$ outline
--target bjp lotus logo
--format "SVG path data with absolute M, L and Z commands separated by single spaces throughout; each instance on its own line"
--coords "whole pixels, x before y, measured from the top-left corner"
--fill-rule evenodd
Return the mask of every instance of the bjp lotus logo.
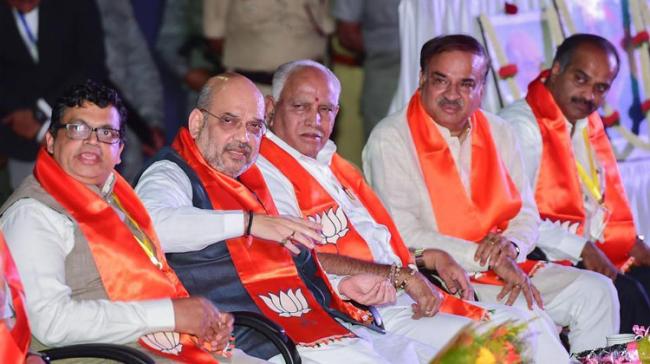
M 147 345 L 154 349 L 167 354 L 177 355 L 181 352 L 182 348 L 182 344 L 180 342 L 180 334 L 176 332 L 158 332 L 150 334 L 140 337 Z
M 306 300 L 303 295 L 300 289 L 296 289 L 295 294 L 291 289 L 286 292 L 280 291 L 279 296 L 269 292 L 268 297 L 262 295 L 258 295 L 270 309 L 277 313 L 282 317 L 299 317 L 311 311 Z
M 544 219 L 554 224 L 556 226 L 560 228 L 573 234 L 577 234 L 577 231 L 579 226 L 579 222 L 576 222 L 572 224 L 570 221 L 566 221 L 562 222 L 558 220 L 558 221 L 553 222 L 548 219 Z
M 334 212 L 332 207 L 327 211 L 316 215 L 307 217 L 312 221 L 316 222 L 322 226 L 322 235 L 325 239 L 325 244 L 336 244 L 338 239 L 346 235 L 349 230 L 347 218 L 340 207 Z

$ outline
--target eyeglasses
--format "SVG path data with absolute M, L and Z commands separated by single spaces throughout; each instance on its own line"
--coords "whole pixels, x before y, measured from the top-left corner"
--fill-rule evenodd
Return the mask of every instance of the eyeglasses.
M 199 108 L 200 111 L 205 113 L 209 116 L 213 117 L 218 120 L 221 128 L 225 131 L 231 131 L 238 130 L 243 123 L 241 118 L 233 116 L 228 114 L 221 116 L 216 115 L 203 108 Z M 253 120 L 245 123 L 245 126 L 248 133 L 253 135 L 258 138 L 266 133 L 266 125 L 263 120 Z
M 64 124 L 56 126 L 56 130 L 64 128 L 66 129 L 66 134 L 70 139 L 81 140 L 85 140 L 90 137 L 91 133 L 95 131 L 98 141 L 108 144 L 115 144 L 121 141 L 121 131 L 119 130 L 107 127 L 101 127 L 93 128 L 83 122 L 75 122 L 73 123 Z

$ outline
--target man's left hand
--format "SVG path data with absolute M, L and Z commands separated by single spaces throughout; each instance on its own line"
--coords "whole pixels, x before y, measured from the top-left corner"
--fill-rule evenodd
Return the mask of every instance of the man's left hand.
M 340 293 L 361 304 L 370 306 L 370 305 L 393 304 L 396 300 L 396 291 L 389 280 L 382 276 L 371 274 L 363 273 L 343 278 L 339 283 L 338 287 Z
M 468 300 L 474 300 L 474 291 L 470 284 L 468 274 L 449 254 L 441 250 L 435 249 L 426 249 L 423 254 L 423 258 L 427 269 L 436 270 L 441 279 L 443 280 L 449 292 L 453 294 L 460 293 L 461 298 Z
M 474 256 L 474 260 L 480 262 L 481 265 L 485 265 L 489 262 L 490 267 L 493 267 L 501 263 L 506 256 L 516 261 L 517 253 L 512 242 L 504 237 L 500 234 L 488 233 L 486 237 L 481 240 Z
M 630 251 L 630 255 L 634 258 L 637 265 L 646 266 L 650 266 L 650 247 L 640 238 L 638 236 L 634 245 Z

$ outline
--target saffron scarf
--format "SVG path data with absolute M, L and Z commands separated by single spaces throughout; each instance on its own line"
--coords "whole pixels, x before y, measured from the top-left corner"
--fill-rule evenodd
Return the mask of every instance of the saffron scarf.
M 7 326 L 4 321 L 0 320 L 0 362 L 5 363 L 24 363 L 29 348 L 31 335 L 24 305 L 24 296 L 22 284 L 15 265 L 1 233 L 0 234 L 0 259 L 3 263 L 4 271 L 0 273 L 4 275 L 9 291 L 6 293 L 11 301 L 15 316 L 15 323 L 11 330 Z M 4 290 L 5 286 L 0 286 L 0 290 Z M 0 301 L 0 306 L 5 303 Z
M 472 157 L 471 166 L 471 198 L 466 192 L 449 147 L 431 118 L 422 107 L 419 90 L 412 96 L 407 109 L 407 121 L 413 143 L 417 153 L 417 157 L 437 223 L 438 231 L 443 234 L 478 243 L 490 232 L 500 232 L 506 229 L 510 220 L 518 214 L 522 204 L 520 195 L 496 149 L 488 121 L 479 109 L 470 116 Z M 471 278 L 479 283 L 503 285 L 503 283 L 492 270 Z M 541 266 L 541 262 L 526 261 L 518 265 L 530 276 Z
M 335 320 L 330 315 L 318 302 L 300 277 L 290 253 L 282 246 L 276 242 L 267 241 L 249 236 L 226 240 L 226 243 L 241 281 L 250 296 L 264 314 L 284 328 L 289 336 L 300 345 L 311 346 L 354 335 Z M 271 215 L 277 215 L 277 211 L 271 199 L 257 196 L 239 181 L 217 171 L 206 162 L 186 128 L 182 128 L 177 136 L 172 146 L 196 173 L 206 191 L 214 209 L 219 210 L 242 210 Z M 361 322 L 368 322 L 371 318 L 369 313 L 341 300 L 336 294 L 332 294 L 332 307 Z M 319 275 L 327 285 L 329 290 L 333 291 L 321 267 L 316 260 L 319 270 Z
M 111 206 L 97 194 L 67 174 L 42 147 L 37 157 L 34 174 L 42 187 L 48 193 L 67 210 L 77 223 L 87 242 L 108 297 L 112 301 L 132 301 L 188 297 L 188 294 L 166 261 L 148 213 L 131 187 L 117 172 L 113 172 L 116 178 L 113 193 L 120 201 L 125 213 L 134 220 L 153 245 L 156 259 L 163 265 L 159 269 L 140 246 L 133 234 Z M 185 334 L 159 332 L 144 336 L 138 341 L 141 345 L 159 355 L 172 359 L 190 363 L 218 363 L 212 355 L 198 347 L 193 336 Z M 159 340 L 162 335 L 170 339 Z
M 542 139 L 542 153 L 535 193 L 537 204 L 542 218 L 555 221 L 579 223 L 577 233 L 582 236 L 585 227 L 586 215 L 583 202 L 583 194 L 577 170 L 570 133 L 567 127 L 565 117 L 544 83 L 549 74 L 548 70 L 541 72 L 538 78 L 529 84 L 526 100 L 536 117 Z M 625 195 L 616 160 L 599 115 L 595 112 L 588 116 L 588 139 L 597 159 L 604 168 L 605 176 L 604 204 L 611 214 L 604 231 L 604 239 L 596 244 L 620 270 L 625 271 L 632 262 L 629 253 L 636 240 L 636 231 L 628 201 Z

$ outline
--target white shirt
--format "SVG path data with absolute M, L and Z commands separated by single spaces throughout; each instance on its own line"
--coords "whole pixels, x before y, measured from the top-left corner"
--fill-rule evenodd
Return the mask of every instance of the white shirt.
M 148 333 L 173 329 L 175 325 L 173 306 L 170 299 L 122 302 L 114 302 L 107 300 L 72 300 L 71 289 L 66 283 L 65 274 L 65 259 L 74 247 L 74 224 L 69 218 L 51 209 L 35 199 L 27 198 L 18 201 L 8 208 L 0 218 L 0 225 L 22 280 L 25 292 L 26 309 L 33 335 L 46 346 L 58 346 L 88 343 L 113 343 L 120 344 L 134 342 L 141 336 Z
M 200 250 L 211 244 L 228 239 L 243 236 L 244 232 L 244 216 L 243 211 L 222 211 L 201 209 L 193 206 L 192 199 L 192 186 L 189 178 L 178 165 L 171 161 L 163 160 L 154 163 L 143 173 L 135 189 L 150 214 L 164 251 L 174 253 Z
M 424 178 L 419 167 L 419 163 L 406 118 L 406 109 L 385 118 L 375 127 L 363 151 L 364 170 L 369 181 L 385 204 L 392 216 L 407 245 L 414 248 L 438 248 L 451 254 L 458 263 L 469 272 L 478 272 L 487 270 L 487 265 L 483 266 L 473 260 L 478 244 L 473 242 L 439 233 Z M 510 129 L 501 118 L 488 112 L 484 112 L 489 121 L 494 141 L 501 158 L 509 170 L 510 176 L 519 190 L 522 201 L 522 207 L 518 214 L 510 221 L 503 235 L 516 244 L 520 250 L 518 261 L 523 261 L 537 242 L 539 218 L 534 199 L 524 172 L 519 149 Z M 471 132 L 459 140 L 439 126 L 445 140 L 448 144 L 460 175 L 467 175 L 462 179 L 466 192 L 471 193 L 470 179 L 471 171 Z
M 513 103 L 501 111 L 500 115 L 510 122 L 522 148 L 522 153 L 525 163 L 526 173 L 533 189 L 537 184 L 542 154 L 543 143 L 538 123 L 528 103 L 523 99 Z M 589 228 L 585 229 L 583 236 L 577 235 L 566 227 L 561 227 L 546 218 L 540 226 L 540 238 L 538 244 L 551 260 L 568 259 L 575 263 L 581 259 L 580 255 L 589 235 Z M 585 169 L 589 174 L 589 159 L 587 149 L 583 137 L 583 133 L 588 123 L 586 118 L 577 121 L 571 139 L 574 157 Z M 583 186 L 583 200 L 588 222 L 598 209 L 598 203 L 594 200 Z M 595 160 L 600 182 L 604 181 L 602 167 Z M 566 120 L 568 130 L 571 131 L 574 126 Z M 589 222 L 584 226 L 589 226 Z
M 320 184 L 342 209 L 351 224 L 367 243 L 376 263 L 385 264 L 402 263 L 393 251 L 390 244 L 391 235 L 387 227 L 376 222 L 358 198 L 352 199 L 343 187 L 334 175 L 331 169 L 331 160 L 337 148 L 332 141 L 328 141 L 325 146 L 318 154 L 315 159 L 304 155 L 289 145 L 269 131 L 265 136 L 291 155 L 311 176 L 317 180 Z M 301 217 L 303 216 L 296 198 L 292 183 L 278 169 L 261 155 L 256 162 L 264 177 L 278 211 L 283 214 Z

